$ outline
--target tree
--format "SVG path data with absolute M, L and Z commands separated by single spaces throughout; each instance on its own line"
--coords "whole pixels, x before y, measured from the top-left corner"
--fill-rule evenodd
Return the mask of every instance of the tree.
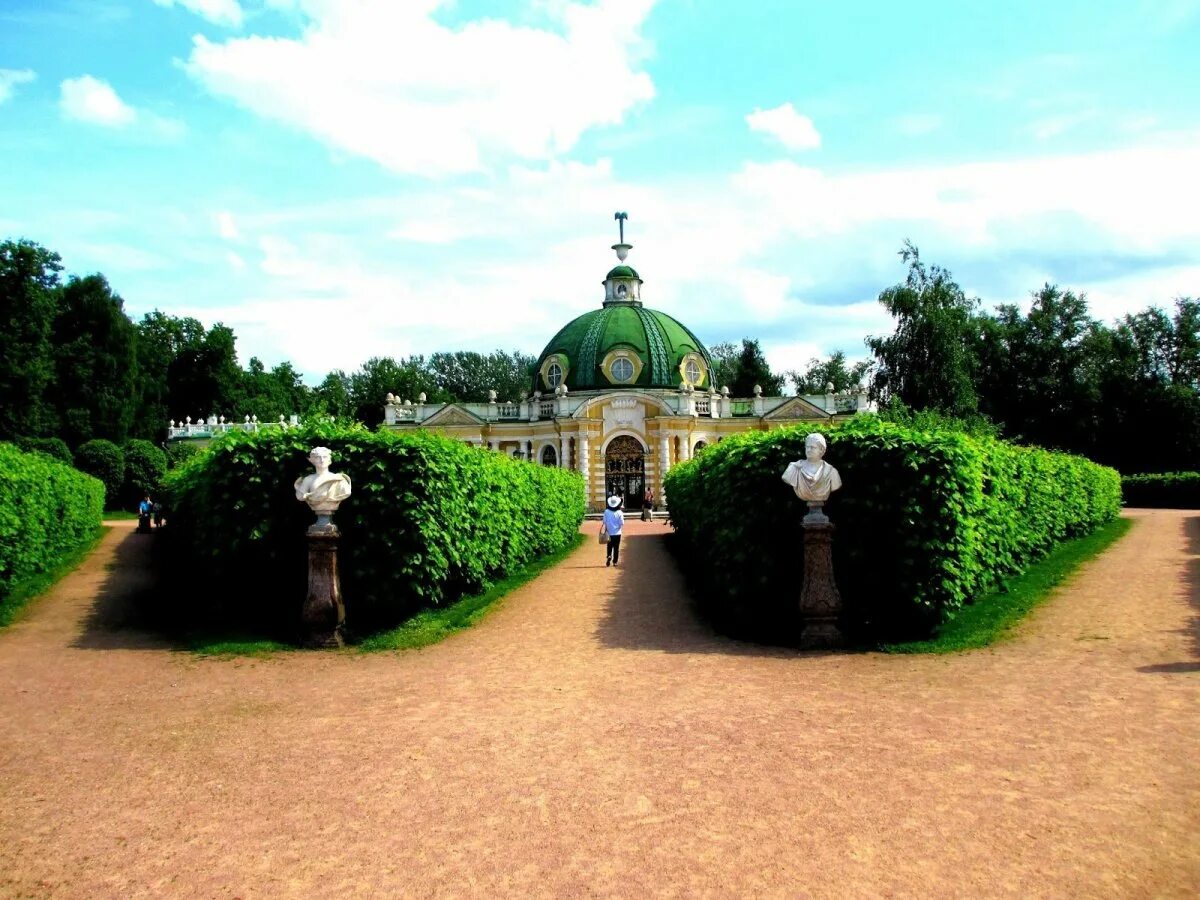
M 470 351 L 433 353 L 429 360 L 428 367 L 437 385 L 450 400 L 461 402 L 482 402 L 487 400 L 489 391 L 494 390 L 501 400 L 520 400 L 529 395 L 537 358 L 515 350 L 510 353 L 498 349 L 486 355 Z
M 77 445 L 94 437 L 105 438 L 119 443 L 125 440 L 133 423 L 137 400 L 137 366 L 134 325 L 123 311 L 123 299 L 113 292 L 103 275 L 95 274 L 80 278 L 72 276 L 61 291 L 59 314 L 55 319 L 51 337 L 55 366 L 53 401 L 57 413 L 59 434 L 70 444 Z
M 376 357 L 368 360 L 359 371 L 350 376 L 349 396 L 352 413 L 356 420 L 370 426 L 375 426 L 382 422 L 387 393 L 391 393 L 402 399 L 415 400 L 424 392 L 431 401 L 444 395 L 439 390 L 422 356 L 417 355 L 398 361 L 389 357 Z
M 258 416 L 260 420 L 276 420 L 280 416 L 302 415 L 307 413 L 312 403 L 312 391 L 304 384 L 299 374 L 290 362 L 285 361 L 272 368 L 269 372 L 257 357 L 252 357 L 242 379 L 240 408 Z
M 974 353 L 978 324 L 975 311 L 979 301 L 967 297 L 948 271 L 922 263 L 916 246 L 907 241 L 899 255 L 910 266 L 905 282 L 884 290 L 878 300 L 896 320 L 896 331 L 889 337 L 868 337 L 866 343 L 875 355 L 877 367 L 871 393 L 884 404 L 894 397 L 913 409 L 934 409 L 953 416 L 966 416 L 976 411 L 978 403 L 974 380 L 977 363 Z
M 742 338 L 740 349 L 731 342 L 722 342 L 709 349 L 714 368 L 711 386 L 716 389 L 729 387 L 731 395 L 738 397 L 752 397 L 754 387 L 759 385 L 766 396 L 777 396 L 783 394 L 784 376 L 772 373 L 757 339 Z
M 353 418 L 354 409 L 351 397 L 351 380 L 343 370 L 334 370 L 328 374 L 318 387 L 314 390 L 310 414 L 342 418 Z
M 105 509 L 117 509 L 125 472 L 125 461 L 123 452 L 116 444 L 104 439 L 92 439 L 79 446 L 75 453 L 74 463 L 76 468 L 100 480 L 105 486 Z
M 135 439 L 127 442 L 123 447 L 124 461 L 124 481 L 122 491 L 122 501 L 127 508 L 134 508 L 143 495 L 157 493 L 168 468 L 166 453 L 160 448 L 147 440 Z
M 171 369 L 178 355 L 186 349 L 196 351 L 203 347 L 205 330 L 201 322 L 194 318 L 178 318 L 155 310 L 144 315 L 136 327 L 136 339 L 139 379 L 139 404 L 133 428 L 134 435 L 154 441 L 160 440 L 169 419 L 198 414 L 199 410 L 186 406 L 182 398 L 171 398 Z
M 189 416 L 202 417 L 217 413 L 233 418 L 259 413 L 253 410 L 243 409 L 240 402 L 244 397 L 241 389 L 242 373 L 237 363 L 236 338 L 232 329 L 218 322 L 206 332 L 188 334 L 186 343 L 180 347 L 169 364 L 167 374 L 169 402 L 173 410 L 170 417 L 180 419 Z
M 49 434 L 53 425 L 53 416 L 46 403 L 46 390 L 53 380 L 54 368 L 50 339 L 57 308 L 61 259 L 57 254 L 27 240 L 0 242 L 0 319 L 4 324 L 4 336 L 0 343 L 0 426 L 0 439 Z
M 861 387 L 864 379 L 870 371 L 872 364 L 869 360 L 861 360 L 847 367 L 845 353 L 837 350 L 827 360 L 811 359 L 804 373 L 793 372 L 785 373 L 785 377 L 792 382 L 796 394 L 823 394 L 831 383 L 835 392 L 851 391 Z

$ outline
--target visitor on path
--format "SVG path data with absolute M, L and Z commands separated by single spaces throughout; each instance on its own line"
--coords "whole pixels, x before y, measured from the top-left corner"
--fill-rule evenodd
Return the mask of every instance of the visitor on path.
M 152 505 L 153 523 L 156 530 L 162 527 L 163 523 L 164 513 L 163 504 L 158 501 L 154 501 Z
M 607 507 L 603 515 L 603 527 L 608 535 L 606 566 L 617 565 L 619 561 L 621 537 L 624 519 L 621 509 L 622 502 L 619 496 L 614 495 L 607 498 Z
M 143 533 L 149 533 L 151 529 L 150 527 L 153 504 L 148 493 L 143 498 L 138 507 L 138 522 L 137 531 Z
M 654 497 L 651 489 L 647 487 L 644 494 L 643 500 L 642 517 L 642 521 L 652 521 L 652 515 L 654 507 Z

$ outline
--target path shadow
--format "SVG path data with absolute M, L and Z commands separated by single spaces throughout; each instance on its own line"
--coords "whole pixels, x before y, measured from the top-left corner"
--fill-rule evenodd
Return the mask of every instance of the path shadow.
M 177 650 L 180 646 L 163 635 L 161 622 L 155 616 L 155 605 L 159 598 L 158 586 L 160 582 L 158 543 L 163 537 L 158 534 L 141 534 L 129 528 L 118 542 L 103 581 L 97 592 L 91 608 L 81 622 L 79 634 L 72 643 L 74 648 L 103 650 L 120 649 Z
M 1182 522 L 1187 539 L 1187 547 L 1188 559 L 1182 580 L 1187 600 L 1192 612 L 1185 627 L 1179 630 L 1189 641 L 1192 660 L 1138 667 L 1137 671 L 1145 673 L 1174 674 L 1200 672 L 1200 516 L 1190 516 Z
M 707 653 L 789 659 L 804 656 L 829 655 L 829 651 L 801 651 L 793 648 L 752 643 L 721 635 L 702 615 L 691 598 L 675 558 L 665 547 L 666 535 L 631 535 L 623 537 L 620 566 L 605 570 L 602 551 L 596 555 L 597 564 L 612 581 L 612 592 L 595 635 L 605 647 L 612 648 L 694 654 Z

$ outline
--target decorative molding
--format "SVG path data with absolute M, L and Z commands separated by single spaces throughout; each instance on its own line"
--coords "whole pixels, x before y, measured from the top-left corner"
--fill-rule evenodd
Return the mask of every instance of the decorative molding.
M 428 426 L 444 426 L 459 425 L 482 426 L 484 421 L 468 411 L 454 405 L 449 405 L 440 410 L 421 424 Z
M 778 420 L 797 419 L 802 420 L 821 419 L 826 420 L 830 418 L 829 413 L 812 403 L 801 398 L 797 397 L 789 400 L 762 418 L 766 420 Z

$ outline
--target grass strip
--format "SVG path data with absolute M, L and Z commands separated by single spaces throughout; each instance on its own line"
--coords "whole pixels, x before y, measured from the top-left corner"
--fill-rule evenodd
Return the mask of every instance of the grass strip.
M 124 510 L 108 510 L 103 513 L 103 519 L 108 520 L 115 520 L 120 521 L 135 520 L 139 518 L 137 513 Z
M 34 574 L 14 585 L 7 596 L 0 605 L 0 628 L 4 628 L 16 620 L 22 611 L 35 599 L 44 593 L 60 580 L 79 566 L 83 561 L 98 545 L 110 527 L 101 525 L 94 534 L 61 557 L 57 563 L 42 572 Z
M 879 650 L 890 653 L 947 653 L 984 647 L 1004 638 L 1034 608 L 1048 597 L 1052 591 L 1084 563 L 1094 558 L 1127 533 L 1133 525 L 1132 519 L 1119 518 L 1088 535 L 1061 544 L 1045 557 L 1008 582 L 1005 588 L 992 592 L 959 611 L 955 617 L 941 626 L 935 636 L 928 640 L 880 645 Z
M 483 618 L 503 597 L 532 580 L 544 571 L 559 563 L 577 549 L 584 542 L 585 535 L 577 534 L 574 540 L 557 552 L 535 560 L 504 578 L 492 584 L 481 593 L 463 598 L 445 607 L 424 610 L 394 629 L 365 638 L 357 647 L 362 652 L 375 652 L 418 648 L 436 643 L 456 632 L 470 627 Z

